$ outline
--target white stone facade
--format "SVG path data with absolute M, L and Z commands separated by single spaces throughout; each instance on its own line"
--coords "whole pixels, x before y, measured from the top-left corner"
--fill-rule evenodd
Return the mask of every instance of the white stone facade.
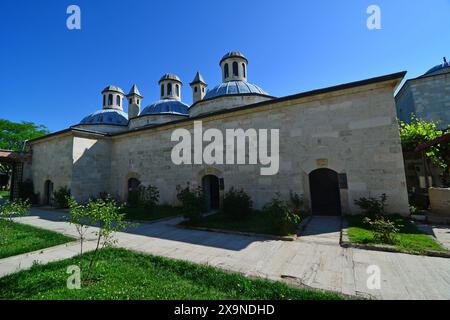
M 162 203 L 176 204 L 176 186 L 189 183 L 201 185 L 203 175 L 212 174 L 223 179 L 224 189 L 220 191 L 221 198 L 230 187 L 242 188 L 251 196 L 256 208 L 260 208 L 278 192 L 287 199 L 291 190 L 304 196 L 307 207 L 310 207 L 310 193 L 309 174 L 316 169 L 326 167 L 346 176 L 347 186 L 339 189 L 342 213 L 354 214 L 359 212 L 353 201 L 365 196 L 377 197 L 384 193 L 388 196 L 388 211 L 394 213 L 409 214 L 404 168 L 393 93 L 404 74 L 398 74 L 361 82 L 278 99 L 261 99 L 257 96 L 237 96 L 223 97 L 197 104 L 195 108 L 204 108 L 203 113 L 193 110 L 189 117 L 179 121 L 162 123 L 152 127 L 132 126 L 140 117 L 130 121 L 130 130 L 100 134 L 79 131 L 75 128 L 30 142 L 29 147 L 33 153 L 31 162 L 25 172 L 33 181 L 37 193 L 43 194 L 45 180 L 52 180 L 56 188 L 66 186 L 70 188 L 73 196 L 79 200 L 84 200 L 101 192 L 105 192 L 126 201 L 129 178 L 137 178 L 145 185 L 152 184 L 159 188 Z M 278 174 L 271 176 L 260 176 L 260 165 L 174 165 L 171 159 L 171 151 L 176 143 L 171 141 L 171 134 L 175 128 L 186 128 L 192 132 L 194 120 L 201 120 L 204 128 L 231 129 L 280 129 L 280 168 Z M 237 101 L 243 102 L 237 109 L 227 109 Z

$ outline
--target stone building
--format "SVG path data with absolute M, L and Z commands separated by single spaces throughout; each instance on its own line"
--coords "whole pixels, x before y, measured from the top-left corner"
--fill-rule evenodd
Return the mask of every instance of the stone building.
M 419 77 L 407 80 L 398 92 L 395 98 L 398 118 L 404 122 L 409 123 L 413 114 L 417 118 L 436 121 L 438 125 L 438 129 L 447 130 L 450 125 L 450 63 L 444 58 L 442 63 L 435 66 Z M 442 186 L 442 169 L 430 162 L 426 165 L 422 155 L 417 152 L 413 152 L 409 151 L 404 153 L 404 158 L 408 190 L 410 194 L 411 203 L 425 208 L 428 206 L 428 188 L 432 186 L 438 187 Z
M 412 113 L 416 117 L 438 122 L 439 128 L 443 130 L 447 129 L 450 125 L 450 63 L 444 58 L 443 63 L 432 68 L 424 74 L 416 78 L 407 80 L 395 97 L 398 118 L 406 123 L 410 122 Z
M 256 208 L 260 208 L 278 192 L 287 199 L 291 190 L 303 196 L 307 207 L 315 214 L 357 213 L 358 209 L 354 204 L 354 200 L 364 196 L 377 197 L 386 192 L 388 198 L 388 211 L 408 214 L 408 203 L 402 153 L 396 117 L 394 91 L 404 77 L 404 72 L 277 98 L 248 81 L 248 61 L 241 52 L 229 52 L 221 60 L 222 83 L 208 90 L 206 80 L 198 72 L 190 84 L 194 103 L 190 106 L 181 100 L 182 82 L 175 74 L 166 74 L 159 81 L 160 99 L 141 109 L 143 97 L 134 84 L 127 96 L 118 86 L 108 86 L 102 91 L 103 107 L 72 127 L 28 142 L 28 148 L 32 154 L 32 159 L 24 168 L 24 178 L 32 180 L 42 203 L 49 203 L 52 190 L 67 186 L 74 197 L 81 201 L 105 192 L 123 200 L 127 200 L 128 192 L 140 184 L 158 186 L 162 203 L 176 204 L 177 185 L 203 186 L 210 209 L 220 207 L 225 192 L 232 187 L 243 189 L 251 196 Z M 175 164 L 172 157 L 173 148 L 179 142 L 171 140 L 175 129 L 185 129 L 196 139 L 195 125 L 201 121 L 203 132 L 214 127 L 218 133 L 231 129 L 244 129 L 244 141 L 250 145 L 250 130 L 279 130 L 279 168 L 274 175 L 261 175 L 262 164 L 251 162 L 249 154 L 240 164 L 220 163 Z M 126 114 L 123 109 L 125 101 L 129 106 Z

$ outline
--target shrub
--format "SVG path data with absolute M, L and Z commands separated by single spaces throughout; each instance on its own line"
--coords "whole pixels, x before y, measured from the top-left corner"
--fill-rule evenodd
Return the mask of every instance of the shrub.
M 278 233 L 282 235 L 287 235 L 296 232 L 297 227 L 301 220 L 300 215 L 291 208 L 287 202 L 280 200 L 280 195 L 276 193 L 276 197 L 272 199 L 269 203 L 264 206 L 263 210 L 270 215 L 272 221 L 271 221 Z
M 364 197 L 354 201 L 355 204 L 360 207 L 364 214 L 368 217 L 372 219 L 379 217 L 383 217 L 385 214 L 385 205 L 387 198 L 386 194 L 382 194 L 379 199 L 375 198 L 364 198 Z
M 300 214 L 301 211 L 303 207 L 304 201 L 303 202 L 303 197 L 296 193 L 291 190 L 290 191 L 290 203 L 292 208 L 296 213 Z
M 395 240 L 395 235 L 399 230 L 394 222 L 385 217 L 380 217 L 372 219 L 368 217 L 364 218 L 364 223 L 369 224 L 372 229 L 375 235 L 375 239 L 383 243 L 393 244 Z
M 206 211 L 205 201 L 202 188 L 200 187 L 195 188 L 191 189 L 189 185 L 183 189 L 179 184 L 176 188 L 177 188 L 177 196 L 178 200 L 182 203 L 182 208 L 184 217 L 192 221 L 198 220 L 202 215 L 202 213 Z
M 71 190 L 66 187 L 62 187 L 57 190 L 53 192 L 53 199 L 56 207 L 59 208 L 69 208 L 69 199 L 71 195 L 70 191 Z
M 225 214 L 237 218 L 241 218 L 250 215 L 252 212 L 252 208 L 253 204 L 251 198 L 242 188 L 239 192 L 232 187 L 225 195 L 223 202 L 223 210 Z
M 138 206 L 145 208 L 151 211 L 155 208 L 159 201 L 160 196 L 158 188 L 154 186 L 150 185 L 146 187 L 144 186 L 140 186 L 138 190 Z

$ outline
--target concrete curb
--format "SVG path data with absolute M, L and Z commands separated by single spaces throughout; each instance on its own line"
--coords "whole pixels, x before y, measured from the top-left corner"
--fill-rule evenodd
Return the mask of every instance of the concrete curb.
M 178 225 L 173 225 L 176 227 L 182 229 L 189 229 L 193 230 L 211 232 L 215 232 L 227 234 L 231 234 L 254 237 L 265 238 L 272 240 L 290 241 L 294 241 L 297 239 L 297 235 L 291 236 L 280 236 L 264 234 L 260 234 L 248 232 L 244 232 L 228 230 L 211 228 L 201 227 L 183 226 L 185 225 L 176 224 Z
M 340 246 L 344 248 L 353 248 L 366 250 L 387 252 L 408 254 L 410 255 L 425 256 L 446 258 L 450 258 L 450 252 L 444 252 L 428 250 L 421 253 L 415 252 L 407 252 L 399 250 L 395 247 L 390 245 L 374 245 L 353 243 L 349 240 L 348 233 L 348 224 L 344 217 L 343 219 L 340 238 Z

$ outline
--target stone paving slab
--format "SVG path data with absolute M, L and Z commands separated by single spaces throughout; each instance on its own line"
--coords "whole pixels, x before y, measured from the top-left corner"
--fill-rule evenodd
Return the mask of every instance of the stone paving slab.
M 5 258 L 0 260 L 0 277 L 1 277 L 23 270 L 31 268 L 34 263 L 45 264 L 66 259 L 71 258 L 79 254 L 80 250 L 80 245 L 78 241 L 72 242 L 27 253 Z M 91 241 L 85 243 L 82 249 L 86 252 L 93 250 L 95 247 L 95 242 Z
M 426 257 L 397 253 L 371 251 L 349 248 L 343 248 L 333 243 L 337 239 L 332 232 L 325 232 L 322 239 L 318 226 L 312 226 L 303 241 L 301 236 L 297 241 L 289 242 L 264 239 L 253 237 L 209 232 L 177 228 L 173 226 L 181 220 L 177 219 L 150 224 L 143 224 L 134 230 L 117 233 L 118 246 L 145 253 L 210 265 L 226 270 L 269 279 L 287 281 L 294 284 L 329 290 L 346 294 L 383 299 L 450 299 L 450 259 L 435 257 Z M 32 209 L 32 216 L 18 218 L 17 221 L 73 236 L 77 235 L 74 227 L 63 221 L 58 221 L 58 213 L 52 212 L 51 216 L 41 210 Z M 366 268 L 371 265 L 379 266 L 381 273 L 381 289 L 369 290 L 366 284 L 368 276 Z M 54 252 L 53 259 L 65 259 L 65 255 Z

